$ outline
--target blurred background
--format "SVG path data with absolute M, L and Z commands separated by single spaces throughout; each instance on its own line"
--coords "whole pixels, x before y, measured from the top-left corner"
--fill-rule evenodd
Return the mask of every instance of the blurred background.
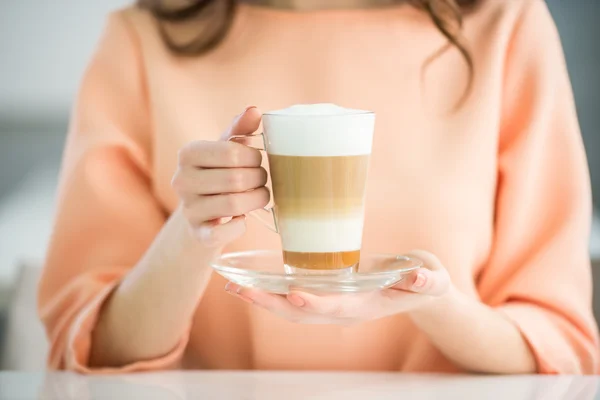
M 46 346 L 42 328 L 35 312 L 35 293 L 39 272 L 51 229 L 55 189 L 71 104 L 81 76 L 99 37 L 107 12 L 131 2 L 124 0 L 1 0 L 0 5 L 0 369 L 36 370 L 44 368 Z M 600 47 L 598 40 L 600 36 L 600 0 L 547 0 L 561 34 L 574 90 L 592 177 L 595 206 L 600 211 Z M 593 259 L 600 260 L 600 215 L 596 213 L 590 248 Z M 597 293 L 600 293 L 600 267 L 597 260 L 594 269 Z M 600 296 L 596 296 L 596 313 L 600 317 Z M 496 1 L 522 1 L 518 0 L 491 0 Z

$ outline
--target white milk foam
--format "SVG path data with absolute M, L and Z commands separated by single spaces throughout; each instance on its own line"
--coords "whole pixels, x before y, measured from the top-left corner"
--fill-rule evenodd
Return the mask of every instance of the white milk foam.
M 353 216 L 341 219 L 305 219 L 285 218 L 279 219 L 279 224 L 281 231 L 281 237 L 283 250 L 294 252 L 313 252 L 317 253 L 326 252 L 330 252 L 353 251 L 360 250 L 363 228 L 363 218 L 362 214 L 357 214 Z
M 318 103 L 316 104 L 304 104 L 294 105 L 287 108 L 268 112 L 267 114 L 272 115 L 302 116 L 329 116 L 344 115 L 370 113 L 369 111 L 363 110 L 346 108 L 330 103 Z
M 369 111 L 345 108 L 333 104 L 323 103 L 321 104 L 297 105 L 285 109 L 268 112 L 263 115 L 263 125 L 267 143 L 267 152 L 276 155 L 303 156 L 345 156 L 370 154 L 372 146 L 375 114 Z

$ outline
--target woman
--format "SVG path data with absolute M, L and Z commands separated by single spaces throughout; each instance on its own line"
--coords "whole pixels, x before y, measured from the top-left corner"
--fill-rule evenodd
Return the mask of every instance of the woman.
M 569 82 L 557 31 L 542 0 L 484 1 L 424 0 L 414 4 L 384 0 L 267 1 L 257 4 L 216 0 L 187 2 L 182 6 L 154 1 L 113 14 L 81 86 L 66 149 L 56 225 L 39 291 L 40 312 L 51 341 L 50 366 L 83 372 L 134 371 L 175 368 L 361 370 L 504 373 L 596 373 L 598 364 L 598 336 L 591 310 L 591 284 L 587 240 L 591 211 L 589 181 Z M 363 250 L 402 254 L 412 250 L 428 267 L 387 291 L 351 296 L 317 296 L 299 292 L 283 297 L 235 286 L 210 273 L 209 260 L 224 251 L 279 247 L 278 237 L 242 215 L 265 205 L 269 197 L 259 151 L 222 139 L 258 130 L 262 110 L 320 101 L 376 111 L 378 117 L 367 197 Z M 229 125 L 230 116 L 245 110 Z

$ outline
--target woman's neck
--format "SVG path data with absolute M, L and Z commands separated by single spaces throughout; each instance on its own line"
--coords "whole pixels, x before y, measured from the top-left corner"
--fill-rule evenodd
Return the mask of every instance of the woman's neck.
M 328 9 L 352 9 L 369 8 L 385 6 L 396 4 L 399 0 L 262 0 L 258 2 L 263 5 L 278 8 L 294 9 L 306 11 Z

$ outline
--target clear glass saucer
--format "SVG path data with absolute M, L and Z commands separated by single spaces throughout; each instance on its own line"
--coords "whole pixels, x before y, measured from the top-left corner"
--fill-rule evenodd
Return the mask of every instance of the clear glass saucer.
M 352 272 L 336 274 L 322 274 L 286 273 L 284 269 L 283 257 L 281 251 L 269 250 L 258 250 L 223 254 L 210 265 L 214 270 L 228 280 L 241 286 L 254 288 L 277 294 L 286 294 L 292 290 L 300 290 L 316 292 L 339 293 L 361 292 L 379 290 L 389 287 L 401 281 L 406 274 L 421 267 L 423 263 L 416 258 L 400 255 L 369 253 L 362 253 L 358 266 Z

